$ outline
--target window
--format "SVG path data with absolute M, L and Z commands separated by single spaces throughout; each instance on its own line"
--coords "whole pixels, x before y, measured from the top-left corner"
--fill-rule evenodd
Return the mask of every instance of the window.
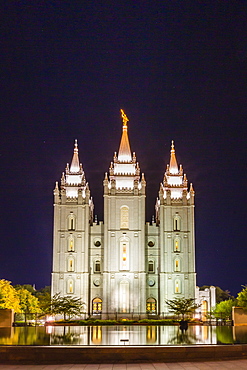
M 181 250 L 181 242 L 180 238 L 176 237 L 174 240 L 174 252 L 180 252 Z
M 129 208 L 126 206 L 122 206 L 120 210 L 120 228 L 123 229 L 128 229 L 129 227 Z
M 156 313 L 156 300 L 153 298 L 148 298 L 146 302 L 146 309 L 147 313 Z
M 74 283 L 73 279 L 68 279 L 67 282 L 67 293 L 71 294 L 69 293 L 74 293 Z
M 181 281 L 178 279 L 176 279 L 175 282 L 175 287 L 174 292 L 177 293 L 181 293 Z
M 68 230 L 75 230 L 75 214 L 74 216 L 73 212 L 71 212 L 68 217 Z
M 69 272 L 73 272 L 74 270 L 74 257 L 73 259 L 72 257 L 68 259 L 67 265 L 67 269 Z
M 151 260 L 149 261 L 148 262 L 148 272 L 150 273 L 154 273 L 155 271 L 154 266 L 154 262 L 155 261 Z
M 174 231 L 180 231 L 181 227 L 181 217 L 177 214 L 176 214 L 173 219 L 173 227 Z
M 177 272 L 181 271 L 180 260 L 181 259 L 177 258 L 174 260 L 174 271 Z
M 69 252 L 73 252 L 75 250 L 74 247 L 74 238 L 72 234 L 70 234 L 70 236 L 68 238 L 68 250 Z
M 92 306 L 93 314 L 98 314 L 102 312 L 102 300 L 99 298 L 94 298 L 92 302 Z
M 94 266 L 94 272 L 96 273 L 100 273 L 101 269 L 101 264 L 99 260 L 96 260 Z
M 129 270 L 129 241 L 125 236 L 120 242 L 120 270 Z

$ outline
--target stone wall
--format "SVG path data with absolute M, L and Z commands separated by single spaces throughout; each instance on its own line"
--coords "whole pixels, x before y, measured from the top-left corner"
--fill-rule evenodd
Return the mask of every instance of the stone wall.
M 247 325 L 247 309 L 245 309 L 241 307 L 233 307 L 232 310 L 232 317 L 234 325 Z
M 11 309 L 0 309 L 0 327 L 11 327 L 13 323 L 14 315 L 14 311 Z

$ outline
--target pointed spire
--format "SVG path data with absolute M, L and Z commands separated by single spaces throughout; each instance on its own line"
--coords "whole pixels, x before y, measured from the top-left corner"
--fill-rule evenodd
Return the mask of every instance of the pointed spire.
M 70 168 L 70 172 L 75 173 L 79 172 L 80 170 L 79 158 L 78 151 L 78 147 L 77 140 L 75 140 L 74 148 L 74 152 Z
M 118 155 L 118 160 L 122 162 L 128 162 L 132 160 L 130 146 L 128 137 L 127 126 L 127 122 L 129 121 L 126 115 L 122 109 L 121 108 L 121 112 L 123 123 L 123 130 L 120 145 Z
M 170 161 L 169 170 L 171 174 L 178 174 L 178 167 L 176 158 L 175 153 L 174 141 L 172 141 L 171 150 L 171 154 Z

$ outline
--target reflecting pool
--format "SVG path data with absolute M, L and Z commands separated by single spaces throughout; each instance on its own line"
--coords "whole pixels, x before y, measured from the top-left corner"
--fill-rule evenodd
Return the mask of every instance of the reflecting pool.
M 226 326 L 198 326 L 189 326 L 187 331 L 182 332 L 178 326 L 57 326 L 35 327 L 20 327 L 0 328 L 0 345 L 79 345 L 83 346 L 94 345 L 106 345 L 110 346 L 129 345 L 172 345 L 215 344 L 222 344 L 247 343 L 247 326 L 241 326 L 236 327 Z

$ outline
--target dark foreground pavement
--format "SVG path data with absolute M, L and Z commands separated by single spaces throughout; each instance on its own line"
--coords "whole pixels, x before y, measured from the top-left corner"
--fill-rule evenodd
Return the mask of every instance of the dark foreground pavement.
M 216 370 L 231 369 L 235 370 L 242 369 L 247 369 L 247 359 L 243 359 L 239 360 L 218 361 L 196 362 L 188 362 L 166 363 L 145 363 L 109 364 L 77 364 L 55 365 L 12 365 L 0 364 L 0 370 L 36 370 L 40 369 L 49 370 L 54 370 L 58 369 L 63 370 Z

